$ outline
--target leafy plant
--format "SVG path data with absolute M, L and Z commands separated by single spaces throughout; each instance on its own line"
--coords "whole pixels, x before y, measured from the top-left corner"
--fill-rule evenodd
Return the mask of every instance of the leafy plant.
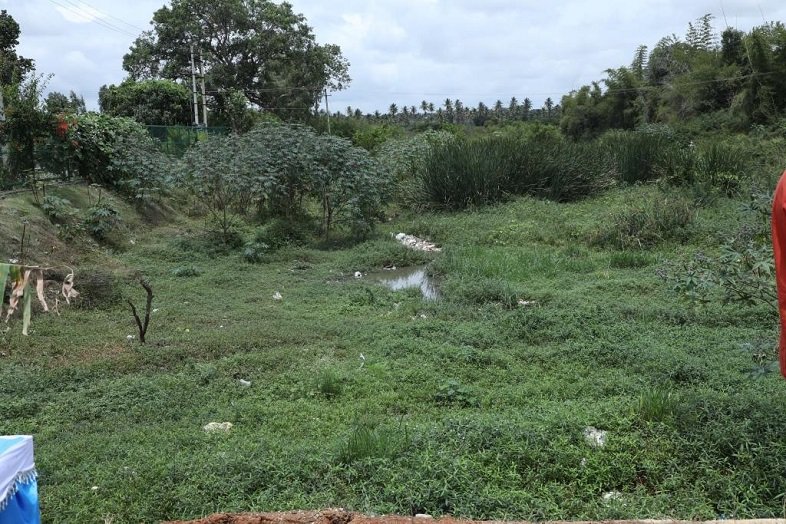
M 175 268 L 171 271 L 172 275 L 182 278 L 186 278 L 198 276 L 202 274 L 202 271 L 198 268 L 192 265 L 188 265 L 184 266 L 180 266 Z
M 738 232 L 723 242 L 718 255 L 710 256 L 700 252 L 695 254 L 692 259 L 679 263 L 663 274 L 665 278 L 671 282 L 675 291 L 694 304 L 706 304 L 719 298 L 727 304 L 755 305 L 761 303 L 769 304 L 773 311 L 777 310 L 777 293 L 774 280 L 774 262 L 769 233 L 770 195 L 766 193 L 754 193 L 748 203 L 741 210 L 753 219 L 741 227 Z
M 105 240 L 114 229 L 122 222 L 119 213 L 111 205 L 104 203 L 99 203 L 89 208 L 86 212 L 84 220 L 84 226 L 88 233 L 97 240 Z
M 434 396 L 435 401 L 440 404 L 455 404 L 464 407 L 477 407 L 479 404 L 479 400 L 476 395 L 474 390 L 470 387 L 464 385 L 456 379 L 451 379 L 446 381 L 438 387 L 437 391 Z
M 41 209 L 53 224 L 64 224 L 73 222 L 76 218 L 78 211 L 72 206 L 71 202 L 67 199 L 51 195 L 44 197 L 41 203 Z

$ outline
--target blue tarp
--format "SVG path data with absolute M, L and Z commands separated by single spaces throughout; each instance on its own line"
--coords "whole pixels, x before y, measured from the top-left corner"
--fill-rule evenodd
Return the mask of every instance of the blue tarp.
M 33 441 L 31 436 L 0 436 L 0 524 L 40 524 L 40 513 L 35 468 L 33 456 Z

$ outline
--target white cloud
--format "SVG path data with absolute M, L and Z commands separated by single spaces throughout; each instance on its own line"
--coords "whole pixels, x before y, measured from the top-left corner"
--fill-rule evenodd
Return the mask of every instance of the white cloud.
M 603 78 L 605 69 L 629 64 L 637 45 L 654 46 L 664 35 L 684 35 L 689 22 L 709 12 L 716 14 L 715 27 L 719 30 L 726 26 L 719 0 L 596 0 L 559 0 L 549 3 L 538 0 L 293 0 L 294 10 L 305 15 L 319 42 L 339 44 L 350 65 L 353 81 L 348 90 L 334 94 L 330 102 L 340 109 L 350 105 L 366 111 L 385 111 L 391 102 L 419 106 L 422 99 L 440 104 L 446 98 L 459 98 L 467 105 L 528 97 L 539 106 L 548 95 L 555 100 L 572 89 Z M 101 85 L 123 81 L 122 58 L 137 35 L 148 26 L 154 12 L 162 7 L 164 0 L 137 0 L 128 3 L 115 0 L 17 0 L 1 0 L 21 27 L 19 54 L 34 59 L 39 73 L 56 75 L 50 83 L 52 89 L 82 93 L 93 108 Z M 727 23 L 746 31 L 766 20 L 786 20 L 786 3 L 780 0 L 722 0 Z

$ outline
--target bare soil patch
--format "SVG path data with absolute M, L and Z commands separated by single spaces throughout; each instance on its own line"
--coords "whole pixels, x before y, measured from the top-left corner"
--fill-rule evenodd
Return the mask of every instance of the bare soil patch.
M 201 519 L 186 521 L 170 521 L 163 524 L 502 524 L 502 521 L 481 521 L 458 519 L 446 516 L 435 520 L 428 516 L 420 516 L 412 517 L 391 515 L 385 516 L 368 516 L 339 509 L 327 509 L 318 511 L 300 511 L 268 513 L 216 514 Z M 604 521 L 603 524 L 700 524 L 694 521 L 664 520 L 616 520 L 612 521 Z M 786 519 L 753 519 L 747 520 L 706 521 L 702 524 L 786 524 Z M 593 524 L 590 522 L 582 522 L 578 521 L 564 522 L 556 521 L 548 524 Z M 525 524 L 525 521 L 510 521 L 505 524 Z

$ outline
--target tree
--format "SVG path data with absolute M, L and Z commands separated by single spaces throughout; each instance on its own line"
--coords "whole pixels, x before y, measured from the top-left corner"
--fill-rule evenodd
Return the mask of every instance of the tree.
M 527 97 L 524 98 L 523 104 L 521 108 L 521 112 L 523 120 L 528 120 L 530 116 L 530 113 L 532 109 L 532 101 Z
M 19 44 L 18 40 L 20 33 L 20 28 L 17 22 L 8 14 L 5 9 L 0 12 L 0 85 L 5 86 L 19 83 L 29 73 L 33 71 L 34 67 L 33 61 L 17 55 L 15 48 Z
M 48 94 L 44 102 L 46 111 L 49 115 L 62 113 L 69 114 L 82 114 L 86 113 L 86 106 L 83 97 L 78 95 L 74 91 L 70 91 L 69 96 L 59 92 L 53 91 Z
M 150 80 L 138 81 L 127 80 L 118 85 L 101 86 L 99 93 L 99 105 L 101 112 L 111 116 L 120 116 L 129 117 L 145 125 L 188 125 L 192 122 L 191 105 L 191 94 L 186 87 L 170 80 Z
M 288 3 L 279 4 L 269 0 L 172 0 L 171 6 L 165 6 L 155 12 L 152 21 L 153 29 L 142 34 L 124 57 L 123 65 L 131 80 L 160 79 L 187 81 L 191 75 L 191 51 L 192 45 L 197 62 L 203 63 L 207 90 L 214 96 L 232 90 L 243 94 L 253 106 L 271 111 L 286 119 L 305 119 L 317 104 L 325 89 L 341 90 L 349 83 L 348 65 L 338 46 L 317 44 L 311 27 L 307 25 L 305 17 L 294 12 Z
M 514 95 L 510 100 L 508 108 L 509 118 L 513 120 L 517 119 L 519 108 L 519 104 L 517 99 Z

